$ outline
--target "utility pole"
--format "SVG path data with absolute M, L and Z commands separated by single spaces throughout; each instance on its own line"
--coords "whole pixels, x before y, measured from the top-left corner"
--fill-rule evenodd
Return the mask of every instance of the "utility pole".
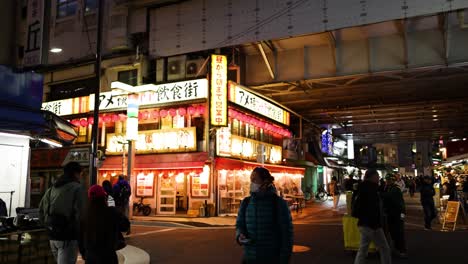
M 92 150 L 90 162 L 90 185 L 93 185 L 97 183 L 97 175 L 98 153 L 98 130 L 99 122 L 100 90 L 101 77 L 102 43 L 103 19 L 104 0 L 98 0 L 98 22 L 97 35 L 96 52 L 95 73 L 97 81 L 97 86 L 95 87 L 94 98 L 94 121 L 92 127 L 92 141 L 91 146 Z

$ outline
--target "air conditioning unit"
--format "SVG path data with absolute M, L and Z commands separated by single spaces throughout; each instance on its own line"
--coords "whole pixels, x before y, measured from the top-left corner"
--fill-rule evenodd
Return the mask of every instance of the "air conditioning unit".
M 166 66 L 165 64 L 165 60 L 162 58 L 156 60 L 156 82 L 164 82 L 164 74 Z
M 185 78 L 186 62 L 186 55 L 180 55 L 182 56 L 178 56 L 170 57 L 168 58 L 167 73 L 167 79 L 168 81 L 181 80 Z
M 202 77 L 206 75 L 207 71 L 206 66 L 202 69 L 203 65 L 205 61 L 204 59 L 197 59 L 195 60 L 187 60 L 186 65 L 186 78 L 193 78 L 197 77 L 197 75 L 200 71 L 200 73 L 198 76 L 198 77 Z

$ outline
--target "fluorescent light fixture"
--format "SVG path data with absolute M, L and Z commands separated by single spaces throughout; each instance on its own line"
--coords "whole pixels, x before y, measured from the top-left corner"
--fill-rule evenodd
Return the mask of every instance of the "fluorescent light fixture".
M 4 136 L 18 138 L 26 139 L 30 139 L 30 136 L 27 135 L 17 134 L 6 133 L 0 132 L 0 136 Z
M 62 49 L 57 47 L 53 47 L 55 48 L 51 48 L 50 51 L 50 52 L 54 53 L 58 53 L 62 52 Z
M 42 139 L 38 139 L 42 142 L 50 145 L 56 147 L 62 147 L 62 143 L 61 145 L 59 142 L 52 140 L 41 138 Z
M 434 115 L 431 117 L 436 118 L 438 117 L 438 115 Z

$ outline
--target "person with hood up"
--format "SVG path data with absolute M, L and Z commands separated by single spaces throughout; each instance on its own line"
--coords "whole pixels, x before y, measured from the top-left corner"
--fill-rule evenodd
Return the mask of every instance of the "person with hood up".
M 84 205 L 84 191 L 79 181 L 81 172 L 81 166 L 76 162 L 69 162 L 64 168 L 64 174 L 58 178 L 54 185 L 47 190 L 40 202 L 39 207 L 39 215 L 41 223 L 48 229 L 51 250 L 55 259 L 58 264 L 75 264 L 77 259 L 78 251 L 78 241 L 80 229 L 80 219 Z
M 88 192 L 88 206 L 86 215 L 83 218 L 83 228 L 82 237 L 80 241 L 80 249 L 83 257 L 87 264 L 117 264 L 118 262 L 116 251 L 125 247 L 125 241 L 121 232 L 126 232 L 130 227 L 130 223 L 128 219 L 114 207 L 109 207 L 107 203 L 108 199 L 108 195 L 102 187 L 98 185 L 92 185 Z
M 251 196 L 244 199 L 241 204 L 236 223 L 236 239 L 238 243 L 244 247 L 243 264 L 284 264 L 288 263 L 292 253 L 293 241 L 293 229 L 292 220 L 288 206 L 285 200 L 278 196 L 276 189 L 273 183 L 274 179 L 268 170 L 262 167 L 256 167 L 251 174 Z

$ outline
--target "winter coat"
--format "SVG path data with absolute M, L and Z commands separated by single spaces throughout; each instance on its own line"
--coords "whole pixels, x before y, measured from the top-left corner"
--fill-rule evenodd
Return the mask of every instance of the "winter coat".
M 392 219 L 396 218 L 400 219 L 401 215 L 402 214 L 406 213 L 406 209 L 404 200 L 402 192 L 398 185 L 394 184 L 389 186 L 386 192 L 382 194 L 384 207 L 388 217 Z
M 116 250 L 124 246 L 125 241 L 121 232 L 125 232 L 129 230 L 130 226 L 129 220 L 114 207 L 106 207 L 104 212 L 101 217 L 105 218 L 103 222 L 107 225 L 99 229 L 99 233 L 97 235 L 97 241 L 91 241 L 86 238 L 86 228 L 87 223 L 83 223 L 82 239 L 80 241 L 80 250 L 86 260 L 86 264 L 99 264 L 103 263 L 112 264 L 117 264 L 118 260 Z
M 64 238 L 60 238 L 60 240 L 77 240 L 79 236 L 80 219 L 85 203 L 84 196 L 84 190 L 81 184 L 72 177 L 63 175 L 57 181 L 54 186 L 48 189 L 42 198 L 39 205 L 39 218 L 41 223 L 43 224 L 47 223 L 50 215 L 61 215 L 66 217 L 70 221 L 69 225 L 70 229 L 70 233 Z M 54 241 L 58 238 L 51 237 Z
M 374 229 L 382 228 L 383 224 L 383 217 L 382 202 L 380 196 L 378 192 L 378 184 L 369 181 L 365 181 L 360 184 L 355 200 L 353 204 L 353 216 L 358 218 L 358 226 L 362 226 L 367 227 Z
M 433 184 L 428 184 L 424 183 L 421 187 L 420 194 L 421 192 L 421 195 L 420 200 L 421 198 L 421 203 L 433 203 L 433 197 L 435 194 L 435 190 L 432 185 Z
M 251 197 L 242 201 L 236 223 L 236 239 L 238 239 L 240 234 L 244 234 L 251 241 L 244 245 L 244 259 L 246 263 L 288 263 L 292 253 L 293 239 L 293 229 L 292 220 L 289 209 L 286 202 L 282 198 L 277 196 L 275 187 L 271 187 L 265 191 L 251 193 Z

